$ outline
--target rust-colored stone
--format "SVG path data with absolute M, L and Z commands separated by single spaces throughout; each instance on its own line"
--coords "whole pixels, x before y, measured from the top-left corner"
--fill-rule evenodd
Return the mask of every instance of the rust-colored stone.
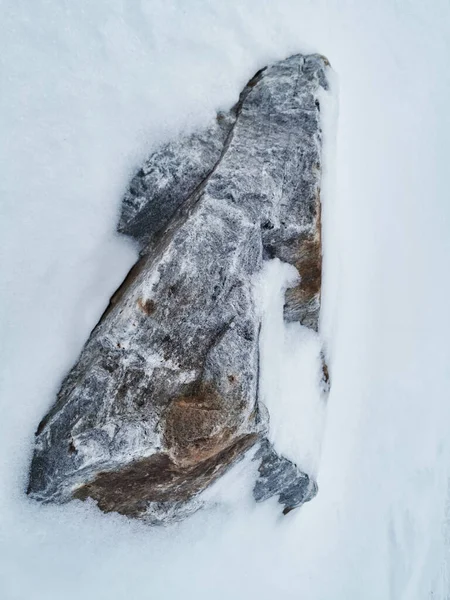
M 318 326 L 318 317 L 320 306 L 322 275 L 322 253 L 321 230 L 321 212 L 320 189 L 318 189 L 316 199 L 315 208 L 316 216 L 314 222 L 314 228 L 309 235 L 299 237 L 292 245 L 290 261 L 296 268 L 300 275 L 300 281 L 297 286 L 288 289 L 285 294 L 285 307 L 284 312 L 287 320 L 298 320 L 303 324 L 316 330 Z
M 97 501 L 99 508 L 105 512 L 115 511 L 127 516 L 138 517 L 144 513 L 148 502 L 183 502 L 192 498 L 219 477 L 258 440 L 257 434 L 248 434 L 239 438 L 216 454 L 188 468 L 179 467 L 167 454 L 160 453 L 138 460 L 117 471 L 101 472 L 90 482 L 75 490 L 73 497 L 82 500 L 92 498 Z
M 156 304 L 153 299 L 148 299 L 144 301 L 142 298 L 139 298 L 137 302 L 137 303 L 139 307 L 145 314 L 149 316 L 153 314 L 155 312 L 156 308 Z
M 230 442 L 237 429 L 235 421 L 230 427 L 230 415 L 223 400 L 218 393 L 208 386 L 202 386 L 194 396 L 181 397 L 173 401 L 167 411 L 165 418 L 165 424 L 164 439 L 166 447 L 170 449 L 171 455 L 178 465 L 189 466 L 205 460 L 222 451 Z

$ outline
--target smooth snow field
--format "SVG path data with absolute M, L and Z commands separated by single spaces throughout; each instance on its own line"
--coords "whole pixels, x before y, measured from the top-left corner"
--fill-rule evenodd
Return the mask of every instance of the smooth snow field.
M 0 229 L 1 264 L 0 341 L 0 600 L 442 600 L 450 598 L 449 570 L 450 386 L 450 281 L 450 5 L 448 0 L 0 0 Z M 281 450 L 293 453 L 318 478 L 319 494 L 312 502 L 284 517 L 275 499 L 256 506 L 250 493 L 255 462 L 243 461 L 207 492 L 210 507 L 182 523 L 165 528 L 150 528 L 116 515 L 102 515 L 93 503 L 74 502 L 64 506 L 39 506 L 25 496 L 34 432 L 109 299 L 136 258 L 136 248 L 114 234 L 122 193 L 146 154 L 164 140 L 205 124 L 218 109 L 230 107 L 249 78 L 262 66 L 297 52 L 326 54 L 333 68 L 332 93 L 324 118 L 325 172 L 323 195 L 324 275 L 322 331 L 333 385 L 325 408 L 310 375 L 317 366 L 318 340 L 298 327 L 284 327 L 281 318 L 281 289 L 296 276 L 286 265 L 268 262 L 259 281 L 264 315 L 262 353 L 264 394 L 273 416 L 273 439 Z

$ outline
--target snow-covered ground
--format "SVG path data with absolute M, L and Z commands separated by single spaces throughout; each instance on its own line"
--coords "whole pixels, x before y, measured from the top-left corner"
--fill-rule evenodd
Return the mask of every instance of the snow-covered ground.
M 447 0 L 231 0 L 227 2 L 202 0 L 4 0 L 0 4 L 1 376 L 0 403 L 0 599 L 5 600 L 197 599 L 416 600 L 449 598 L 447 509 L 450 468 L 449 262 L 450 252 L 450 205 L 448 197 L 448 164 L 450 156 L 450 7 Z M 323 323 L 332 379 L 320 460 L 316 465 L 320 440 L 306 440 L 304 413 L 318 424 L 322 417 L 300 402 L 297 415 L 289 404 L 289 429 L 277 424 L 287 448 L 312 451 L 310 468 L 318 471 L 320 492 L 314 501 L 283 518 L 275 501 L 255 506 L 246 483 L 251 465 L 242 462 L 209 492 L 212 499 L 226 489 L 228 502 L 168 529 L 149 529 L 114 515 L 103 516 L 91 505 L 76 503 L 62 507 L 39 507 L 24 497 L 34 430 L 112 293 L 136 257 L 135 249 L 113 235 L 119 203 L 130 175 L 151 147 L 179 132 L 203 124 L 218 108 L 230 106 L 249 77 L 264 64 L 300 51 L 317 51 L 328 56 L 339 79 L 339 117 L 334 160 L 328 162 L 324 199 L 325 283 Z M 292 330 L 277 342 L 281 350 L 293 335 Z M 302 352 L 294 335 L 292 356 Z M 292 365 L 281 363 L 283 373 L 293 372 Z M 291 394 L 292 386 L 284 385 L 283 399 Z

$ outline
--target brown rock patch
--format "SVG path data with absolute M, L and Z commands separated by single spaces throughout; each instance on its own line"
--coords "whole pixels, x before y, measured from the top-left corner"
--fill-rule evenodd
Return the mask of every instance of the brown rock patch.
M 98 473 L 94 480 L 76 489 L 73 494 L 74 498 L 84 500 L 90 497 L 97 501 L 99 508 L 105 512 L 116 511 L 126 516 L 137 517 L 144 513 L 148 502 L 187 501 L 207 487 L 218 478 L 258 440 L 257 434 L 248 434 L 241 437 L 215 455 L 189 468 L 180 467 L 166 454 L 160 453 L 138 460 L 117 471 Z
M 137 302 L 137 303 L 139 307 L 145 314 L 149 316 L 153 314 L 154 313 L 156 309 L 156 305 L 153 299 L 148 299 L 144 301 L 142 298 L 139 298 Z
M 164 443 L 169 450 L 175 462 L 186 467 L 205 460 L 219 453 L 231 443 L 233 435 L 236 431 L 236 424 L 229 426 L 229 413 L 225 408 L 223 400 L 214 390 L 204 384 L 201 389 L 194 395 L 175 399 L 171 404 L 165 416 Z
M 321 212 L 320 191 L 318 189 L 316 199 L 316 212 L 315 229 L 311 234 L 298 240 L 293 249 L 293 258 L 292 262 L 300 274 L 300 282 L 297 286 L 287 289 L 285 295 L 285 305 L 284 309 L 285 317 L 288 321 L 298 320 L 307 326 L 317 329 L 317 324 L 320 302 L 322 275 L 322 254 L 321 231 Z

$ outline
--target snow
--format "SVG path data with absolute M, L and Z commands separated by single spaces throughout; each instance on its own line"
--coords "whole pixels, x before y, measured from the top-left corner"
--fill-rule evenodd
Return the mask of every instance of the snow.
M 1 88 L 1 255 L 0 596 L 3 600 L 230 598 L 304 598 L 308 600 L 443 600 L 449 597 L 448 475 L 450 471 L 448 258 L 450 206 L 448 202 L 450 9 L 446 0 L 424 3 L 417 0 L 309 0 L 173 1 L 3 0 L 0 26 Z M 149 529 L 114 515 L 102 516 L 93 505 L 76 503 L 61 507 L 41 507 L 24 497 L 34 431 L 109 298 L 137 256 L 135 248 L 113 234 L 121 196 L 132 173 L 151 147 L 208 121 L 217 109 L 229 107 L 253 72 L 270 62 L 298 51 L 317 51 L 327 56 L 339 78 L 339 112 L 335 151 L 327 172 L 324 194 L 325 283 L 322 324 L 332 381 L 322 442 L 320 417 L 308 432 L 305 421 L 314 417 L 313 402 L 299 403 L 297 415 L 288 394 L 283 396 L 292 419 L 283 429 L 279 412 L 274 411 L 275 442 L 298 453 L 318 472 L 319 494 L 312 502 L 282 518 L 275 500 L 255 506 L 248 483 L 252 460 L 241 463 L 209 492 L 212 501 L 226 493 L 228 501 L 167 529 Z M 275 339 L 281 349 L 294 336 L 293 350 L 280 368 L 289 374 L 300 343 L 293 330 Z M 314 341 L 306 339 L 302 348 L 312 361 Z M 269 325 L 277 318 L 276 289 Z M 267 373 L 269 389 L 276 375 Z
M 298 282 L 299 274 L 294 267 L 277 259 L 267 261 L 255 280 L 255 293 L 262 315 L 262 322 L 260 336 L 260 397 L 270 414 L 270 424 L 269 437 L 278 453 L 289 458 L 298 464 L 304 472 L 316 479 L 318 470 L 325 412 L 325 401 L 320 387 L 321 371 L 321 342 L 317 333 L 297 323 L 285 323 L 283 319 L 284 291 Z

